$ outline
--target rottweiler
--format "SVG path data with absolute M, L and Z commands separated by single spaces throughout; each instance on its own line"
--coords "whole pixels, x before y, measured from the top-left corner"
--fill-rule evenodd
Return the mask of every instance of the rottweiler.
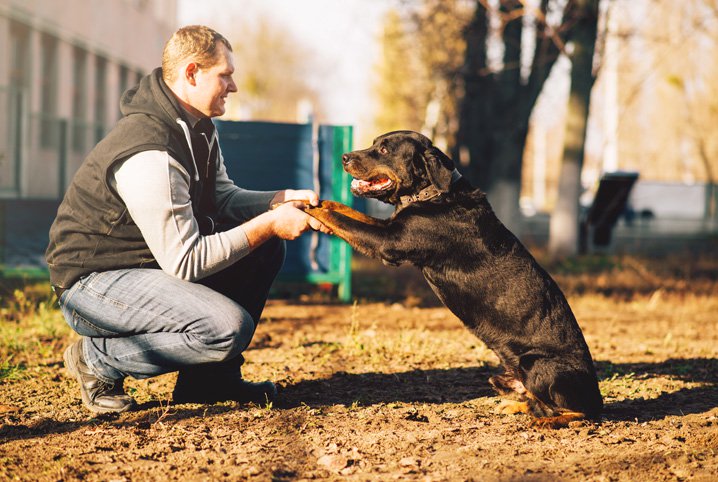
M 505 372 L 488 379 L 493 388 L 506 397 L 501 406 L 502 413 L 527 413 L 533 415 L 533 425 L 559 428 L 575 420 L 599 420 L 603 405 L 592 357 L 581 330 L 561 289 L 516 237 L 499 221 L 482 191 L 473 187 L 455 168 L 454 163 L 425 136 L 411 131 L 395 131 L 379 136 L 369 148 L 343 154 L 343 167 L 353 178 L 351 189 L 354 195 L 377 199 L 396 206 L 390 219 L 375 219 L 334 201 L 322 201 L 317 207 L 307 206 L 306 212 L 319 220 L 358 251 L 370 257 L 378 258 L 388 265 L 412 264 L 418 267 L 437 296 L 460 320 L 498 356 Z

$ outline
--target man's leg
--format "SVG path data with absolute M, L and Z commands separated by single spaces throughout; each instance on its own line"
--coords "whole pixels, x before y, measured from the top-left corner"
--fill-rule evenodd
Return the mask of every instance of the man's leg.
M 186 367 L 235 359 L 248 345 L 254 331 L 254 322 L 250 314 L 238 304 L 220 293 L 200 284 L 185 282 L 156 269 L 127 269 L 92 274 L 80 280 L 61 296 L 60 305 L 68 324 L 84 338 L 71 350 L 66 353 L 68 368 L 79 381 L 86 406 L 94 411 L 114 411 L 118 404 L 124 408 L 126 404 L 116 398 L 124 395 L 120 388 L 124 377 L 147 378 Z
M 286 250 L 284 241 L 274 237 L 258 247 L 248 255 L 229 267 L 200 281 L 204 285 L 228 297 L 247 310 L 254 321 L 254 327 L 258 324 L 272 284 L 283 265 Z M 271 401 L 276 395 L 276 389 L 273 383 L 268 381 L 257 383 L 242 380 L 241 367 L 245 359 L 241 353 L 234 358 L 223 362 L 184 367 L 180 371 L 176 386 L 173 392 L 173 398 L 177 403 L 196 402 L 211 402 L 227 399 L 229 395 L 213 388 L 223 385 L 215 380 L 222 378 L 231 385 L 239 388 L 240 392 L 229 398 L 260 402 Z
M 256 248 L 246 256 L 227 268 L 200 281 L 203 285 L 207 286 L 231 299 L 248 311 L 257 325 L 267 300 L 271 286 L 282 267 L 285 259 L 286 249 L 286 242 L 278 238 L 272 238 Z

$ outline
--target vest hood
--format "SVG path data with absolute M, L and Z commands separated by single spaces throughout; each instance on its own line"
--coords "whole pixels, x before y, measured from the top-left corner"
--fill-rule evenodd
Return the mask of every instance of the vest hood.
M 138 85 L 126 91 L 123 95 L 120 102 L 120 111 L 124 117 L 136 114 L 144 114 L 158 119 L 175 129 L 180 129 L 177 119 L 185 121 L 182 108 L 174 95 L 162 78 L 162 68 L 156 68 L 148 75 L 142 78 Z

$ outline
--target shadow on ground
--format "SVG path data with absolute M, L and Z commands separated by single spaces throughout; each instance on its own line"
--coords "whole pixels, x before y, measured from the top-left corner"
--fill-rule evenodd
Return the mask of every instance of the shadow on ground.
M 465 368 L 415 370 L 391 374 L 374 372 L 355 374 L 337 371 L 330 378 L 301 381 L 282 388 L 274 409 L 291 409 L 306 405 L 312 407 L 340 405 L 349 406 L 357 402 L 362 406 L 396 402 L 437 404 L 446 403 L 460 403 L 483 397 L 490 397 L 495 395 L 488 383 L 488 378 L 499 372 L 497 367 L 484 366 Z M 718 359 L 695 358 L 691 359 L 672 359 L 658 363 L 635 363 L 615 364 L 605 361 L 597 362 L 599 378 L 604 379 L 631 374 L 634 379 L 648 379 L 659 376 L 703 384 L 694 388 L 685 388 L 650 399 L 638 398 L 608 403 L 605 408 L 605 420 L 642 421 L 706 412 L 718 406 Z M 157 401 L 141 404 L 136 411 L 120 415 L 105 415 L 80 421 L 61 422 L 45 417 L 31 424 L 6 423 L 0 426 L 0 443 L 18 439 L 26 439 L 70 432 L 110 421 L 115 427 L 139 430 L 148 429 L 162 417 L 166 422 L 194 418 L 205 418 L 237 410 L 238 406 L 231 404 L 217 404 L 209 407 L 200 405 L 174 405 L 168 408 Z
M 365 405 L 394 402 L 417 403 L 459 403 L 477 398 L 496 395 L 488 384 L 488 378 L 500 370 L 492 367 L 437 370 L 417 370 L 395 374 L 375 373 L 353 374 L 338 372 L 327 379 L 304 381 L 284 388 L 279 408 L 293 408 L 303 403 L 312 406 L 319 406 L 339 404 L 350 405 L 355 402 Z M 703 383 L 698 387 L 681 389 L 675 392 L 664 393 L 653 399 L 636 398 L 606 404 L 605 417 L 609 420 L 643 420 L 660 419 L 670 416 L 705 412 L 718 406 L 718 359 L 695 358 L 691 359 L 672 359 L 657 363 L 636 363 L 614 364 L 610 362 L 597 362 L 597 368 L 600 380 L 631 374 L 636 379 L 647 379 L 658 376 L 665 376 L 686 382 Z
M 678 416 L 696 413 L 702 413 L 718 406 L 718 359 L 704 358 L 690 358 L 688 359 L 671 359 L 658 363 L 633 363 L 615 364 L 603 361 L 597 363 L 598 379 L 609 379 L 615 376 L 624 376 L 631 375 L 635 380 L 648 379 L 659 376 L 667 377 L 685 382 L 701 383 L 701 386 L 693 388 L 684 388 L 674 392 L 661 394 L 655 398 L 635 398 L 609 403 L 605 408 L 605 416 L 610 420 L 637 420 L 642 421 L 660 419 L 670 416 Z

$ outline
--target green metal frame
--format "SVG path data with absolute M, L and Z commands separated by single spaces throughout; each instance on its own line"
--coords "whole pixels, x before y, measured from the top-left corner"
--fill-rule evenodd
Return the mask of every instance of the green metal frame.
M 343 302 L 351 302 L 351 268 L 352 248 L 344 241 L 336 237 L 330 237 L 329 242 L 329 271 L 325 273 L 310 273 L 302 275 L 280 275 L 279 281 L 296 282 L 305 282 L 313 284 L 327 283 L 337 285 L 337 295 L 339 300 Z M 353 205 L 353 198 L 350 191 L 351 176 L 344 171 L 341 160 L 343 154 L 352 150 L 352 140 L 353 130 L 352 126 L 334 126 L 333 131 L 332 160 L 332 200 L 338 201 L 349 206 Z M 33 280 L 47 279 L 49 275 L 48 269 L 38 268 L 23 268 L 7 267 L 1 264 L 4 259 L 3 247 L 4 229 L 3 213 L 5 206 L 0 203 L 0 278 L 17 278 Z
M 318 284 L 327 283 L 337 285 L 337 298 L 343 302 L 350 302 L 352 298 L 351 273 L 351 267 L 352 249 L 349 244 L 339 238 L 332 236 L 329 241 L 329 259 L 330 268 L 328 273 L 310 273 L 302 275 L 280 275 L 279 281 L 296 282 L 304 282 L 312 284 Z M 353 198 L 350 191 L 351 176 L 343 170 L 341 159 L 343 154 L 352 150 L 353 126 L 335 126 L 334 130 L 332 154 L 332 199 L 351 207 L 353 203 Z

